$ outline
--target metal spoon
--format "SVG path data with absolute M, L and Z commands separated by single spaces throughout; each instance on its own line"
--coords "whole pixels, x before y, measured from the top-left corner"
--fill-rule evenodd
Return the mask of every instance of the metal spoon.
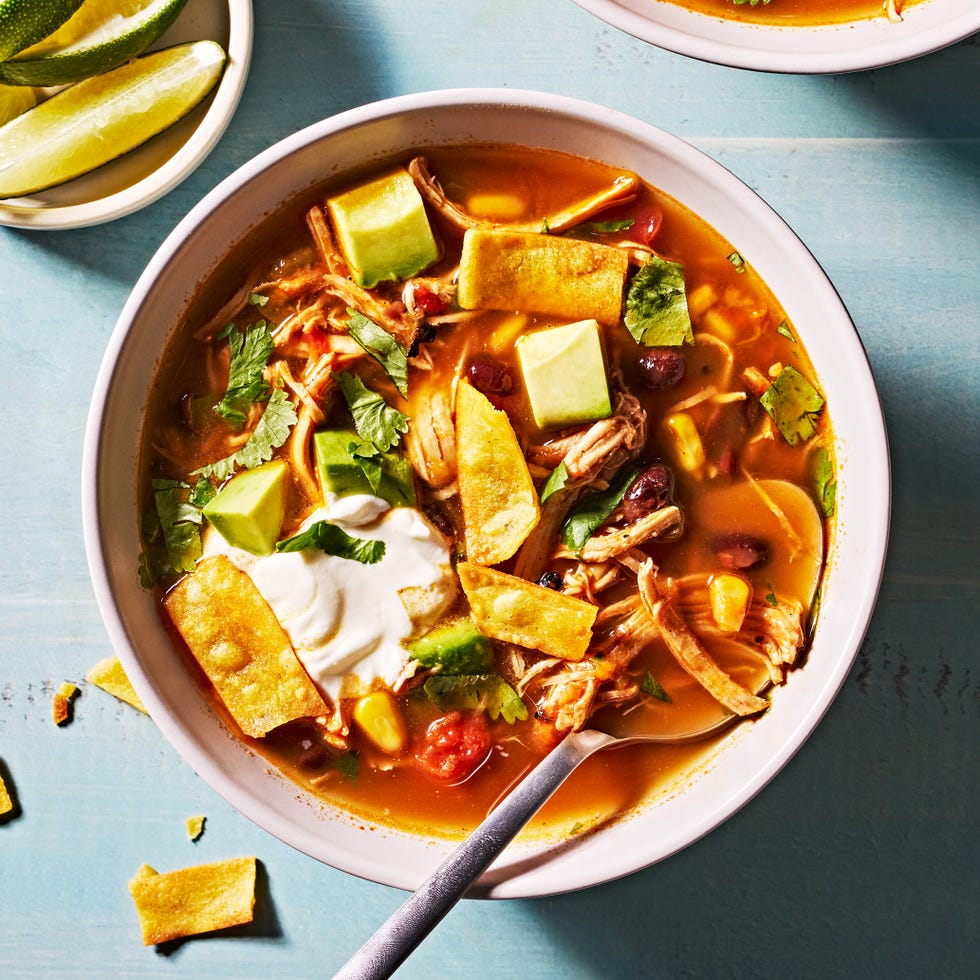
M 676 733 L 633 733 L 614 735 L 593 728 L 571 733 L 538 764 L 474 831 L 367 941 L 334 976 L 333 980 L 382 980 L 389 977 L 464 895 L 466 891 L 580 764 L 601 749 L 644 743 L 677 744 L 702 740 L 716 734 L 736 721 L 738 716 L 729 713 L 718 716 L 699 730 Z

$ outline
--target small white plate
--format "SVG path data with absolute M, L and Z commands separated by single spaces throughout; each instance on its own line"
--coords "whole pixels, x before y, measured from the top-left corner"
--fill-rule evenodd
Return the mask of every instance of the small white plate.
M 31 196 L 0 201 L 0 225 L 37 229 L 68 229 L 100 224 L 133 212 L 160 198 L 184 180 L 209 154 L 227 127 L 237 107 L 247 76 L 252 49 L 253 19 L 251 0 L 190 0 L 171 29 L 153 45 L 154 49 L 188 41 L 211 39 L 221 44 L 229 54 L 225 70 L 214 92 L 183 119 L 143 145 L 88 174 Z
M 765 71 L 804 74 L 821 74 L 856 71 L 888 65 L 928 54 L 980 32 L 980 2 L 976 0 L 929 0 L 906 7 L 902 22 L 892 23 L 883 16 L 837 25 L 814 27 L 767 26 L 708 16 L 685 8 L 680 3 L 667 0 L 574 0 L 577 4 L 605 22 L 641 40 L 676 53 L 721 65 Z

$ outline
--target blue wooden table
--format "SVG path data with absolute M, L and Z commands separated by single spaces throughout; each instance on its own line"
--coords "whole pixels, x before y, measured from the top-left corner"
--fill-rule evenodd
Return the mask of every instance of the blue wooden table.
M 57 232 L 0 231 L 0 321 L 5 377 L 0 476 L 4 558 L 0 564 L 0 761 L 15 786 L 22 813 L 0 827 L 0 977 L 328 977 L 403 899 L 403 893 L 347 876 L 296 853 L 239 816 L 184 764 L 149 719 L 82 681 L 89 666 L 110 653 L 87 576 L 79 504 L 81 441 L 88 402 L 105 342 L 134 280 L 170 229 L 219 180 L 275 140 L 333 112 L 392 95 L 454 86 L 504 86 L 557 91 L 625 110 L 686 139 L 734 171 L 771 203 L 809 246 L 842 294 L 866 346 L 884 400 L 894 471 L 893 535 L 880 601 L 859 660 L 822 726 L 795 759 L 757 799 L 709 837 L 658 866 L 583 893 L 532 901 L 462 903 L 398 973 L 408 977 L 974 977 L 980 974 L 977 940 L 980 670 L 977 666 L 980 335 L 980 67 L 977 38 L 913 63 L 846 77 L 762 75 L 689 61 L 622 36 L 567 0 L 413 0 L 256 0 L 254 66 L 229 132 L 203 166 L 174 192 L 138 214 L 95 228 Z M 259 915 L 254 926 L 158 949 L 143 947 L 126 883 L 143 861 L 163 870 L 242 853 L 260 858 Z M 82 685 L 72 724 L 58 729 L 51 722 L 51 695 L 66 680 Z M 196 845 L 186 840 L 184 818 L 206 813 L 206 832 Z

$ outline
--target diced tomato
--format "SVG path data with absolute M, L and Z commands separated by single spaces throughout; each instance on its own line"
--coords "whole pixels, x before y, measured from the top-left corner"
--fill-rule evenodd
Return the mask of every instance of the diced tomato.
M 426 315 L 437 315 L 446 311 L 448 304 L 445 299 L 424 285 L 416 283 L 413 290 L 414 301 L 416 308 Z
M 452 785 L 460 783 L 469 778 L 487 758 L 492 748 L 492 740 L 484 716 L 477 712 L 466 713 L 452 712 L 433 721 L 415 746 L 414 757 L 421 769 L 439 781 Z

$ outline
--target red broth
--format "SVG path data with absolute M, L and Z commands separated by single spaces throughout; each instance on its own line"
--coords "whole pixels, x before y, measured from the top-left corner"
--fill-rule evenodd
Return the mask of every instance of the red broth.
M 599 328 L 608 384 L 642 421 L 643 439 L 623 453 L 615 478 L 629 466 L 653 483 L 641 494 L 635 483 L 592 536 L 629 526 L 653 510 L 676 507 L 681 519 L 661 533 L 601 563 L 558 552 L 557 534 L 538 563 L 519 552 L 494 568 L 508 577 L 534 572 L 534 583 L 599 611 L 584 660 L 567 662 L 521 644 L 491 636 L 492 674 L 519 700 L 527 717 L 507 719 L 487 700 L 437 700 L 425 686 L 441 669 L 410 672 L 391 685 L 370 677 L 356 694 L 325 695 L 326 715 L 293 719 L 258 737 L 239 735 L 298 785 L 359 815 L 388 825 L 454 834 L 473 826 L 570 729 L 621 711 L 663 730 L 683 731 L 720 716 L 719 702 L 680 662 L 637 598 L 637 563 L 652 559 L 657 586 L 698 646 L 734 684 L 753 689 L 762 675 L 780 681 L 789 668 L 773 616 L 793 633 L 789 659 L 800 665 L 805 659 L 832 505 L 833 455 L 827 411 L 812 411 L 812 430 L 791 445 L 765 408 L 763 395 L 788 364 L 816 386 L 812 365 L 778 301 L 731 244 L 675 200 L 641 180 L 631 200 L 598 210 L 560 234 L 630 253 L 629 283 L 652 253 L 681 267 L 694 344 L 648 348 L 634 339 L 622 320 Z M 407 416 L 409 431 L 393 450 L 410 460 L 417 508 L 454 563 L 466 554 L 467 529 L 456 492 L 454 460 L 419 461 L 419 430 L 436 425 L 423 413 L 436 396 L 469 381 L 508 419 L 538 494 L 564 454 L 603 420 L 544 430 L 536 424 L 514 345 L 521 335 L 581 319 L 526 310 L 458 309 L 456 289 L 463 230 L 430 203 L 426 211 L 442 252 L 436 262 L 409 278 L 415 314 L 407 306 L 404 280 L 337 297 L 325 286 L 331 261 L 308 220 L 310 211 L 325 221 L 325 197 L 366 182 L 380 171 L 367 171 L 325 188 L 281 214 L 232 252 L 223 271 L 202 289 L 159 375 L 143 449 L 146 570 L 152 574 L 174 645 L 234 732 L 239 728 L 167 613 L 167 600 L 195 568 L 196 554 L 179 573 L 161 534 L 171 482 L 178 481 L 181 506 L 196 510 L 187 490 L 198 485 L 200 469 L 236 450 L 267 408 L 268 396 L 249 407 L 240 434 L 215 412 L 229 384 L 229 339 L 224 325 L 267 325 L 276 337 L 269 363 L 285 360 L 295 382 L 326 351 L 332 372 L 309 397 L 310 430 L 352 427 L 351 413 L 335 379 L 345 369 Z M 522 222 L 549 233 L 551 217 L 603 192 L 622 171 L 574 156 L 508 146 L 427 149 L 427 168 L 454 207 L 485 222 Z M 703 745 L 621 750 L 586 762 L 536 820 L 575 831 L 613 818 L 696 767 L 707 748 Z M 344 334 L 348 307 L 370 300 L 365 312 L 388 316 L 418 339 L 408 356 L 407 399 L 401 398 L 385 371 Z M 352 717 L 366 690 L 386 692 L 406 736 L 394 751 L 382 749 Z M 319 503 L 320 487 L 296 472 L 296 457 L 288 442 L 271 451 L 291 467 L 279 540 L 291 536 Z M 726 576 L 743 582 L 750 597 L 739 629 L 720 629 L 710 583 Z M 440 612 L 440 622 L 470 612 L 461 592 Z M 577 502 L 609 486 L 610 474 L 596 470 Z M 182 534 L 217 535 L 197 514 Z M 310 448 L 302 443 L 298 459 L 312 468 Z M 584 677 L 592 688 L 580 698 L 575 685 Z M 701 455 L 691 462 L 691 432 Z

